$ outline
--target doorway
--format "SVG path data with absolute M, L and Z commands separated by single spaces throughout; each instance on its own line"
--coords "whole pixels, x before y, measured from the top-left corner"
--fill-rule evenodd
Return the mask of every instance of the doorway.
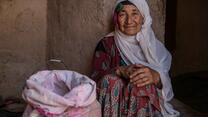
M 166 28 L 165 39 L 165 44 L 173 56 L 171 73 L 175 97 L 198 111 L 205 113 L 208 113 L 208 109 L 205 107 L 208 103 L 207 99 L 208 97 L 208 60 L 208 29 L 207 31 L 208 23 L 208 1 L 206 0 L 167 0 Z

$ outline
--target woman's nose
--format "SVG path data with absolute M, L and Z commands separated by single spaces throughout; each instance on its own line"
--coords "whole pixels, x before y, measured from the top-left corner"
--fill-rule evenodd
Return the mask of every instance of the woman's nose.
M 127 16 L 126 19 L 126 24 L 131 24 L 133 22 L 133 18 L 131 16 Z

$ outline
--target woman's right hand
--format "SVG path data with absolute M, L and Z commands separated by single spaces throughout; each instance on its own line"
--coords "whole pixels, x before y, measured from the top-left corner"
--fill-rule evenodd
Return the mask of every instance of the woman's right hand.
M 129 78 L 132 73 L 136 70 L 136 65 L 132 65 L 134 64 L 126 66 L 121 66 L 116 69 L 116 75 L 127 78 Z

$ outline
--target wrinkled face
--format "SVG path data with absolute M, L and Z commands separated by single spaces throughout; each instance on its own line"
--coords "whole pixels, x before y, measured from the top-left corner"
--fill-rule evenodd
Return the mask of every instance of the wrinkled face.
M 118 27 L 121 32 L 127 35 L 132 36 L 137 34 L 141 29 L 143 22 L 143 18 L 141 14 L 137 8 L 133 5 L 124 5 L 122 10 L 118 13 Z

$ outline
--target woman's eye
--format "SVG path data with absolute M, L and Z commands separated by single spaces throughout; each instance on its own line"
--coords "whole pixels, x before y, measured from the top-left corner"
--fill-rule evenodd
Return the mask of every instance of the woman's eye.
M 126 16 L 125 15 L 125 13 L 121 13 L 117 16 L 122 17 Z
M 138 15 L 139 15 L 139 14 L 135 12 L 136 13 L 132 13 L 133 16 Z

